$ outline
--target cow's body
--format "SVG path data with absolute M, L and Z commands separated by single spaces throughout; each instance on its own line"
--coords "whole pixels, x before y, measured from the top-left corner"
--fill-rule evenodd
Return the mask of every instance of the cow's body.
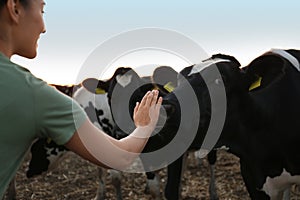
M 247 66 L 247 74 L 256 74 L 262 77 L 261 87 L 249 92 L 248 101 L 247 115 L 241 113 L 245 120 L 251 120 L 254 116 L 253 123 L 243 123 L 247 131 L 243 132 L 245 136 L 249 138 L 249 141 L 238 148 L 230 147 L 233 153 L 246 151 L 252 149 L 251 154 L 255 160 L 251 159 L 244 154 L 240 155 L 241 165 L 241 172 L 245 180 L 246 185 L 252 199 L 268 199 L 267 195 L 273 199 L 279 199 L 282 195 L 282 191 L 287 188 L 292 184 L 300 184 L 300 156 L 295 152 L 299 152 L 300 148 L 298 144 L 300 141 L 300 126 L 298 119 L 300 108 L 298 105 L 300 101 L 300 91 L 299 87 L 300 81 L 300 74 L 295 65 L 290 61 L 277 54 L 269 53 L 258 58 Z M 286 51 L 296 58 L 300 60 L 300 53 L 297 51 Z M 223 142 L 227 142 L 225 137 Z
M 230 152 L 240 158 L 241 172 L 244 181 L 251 198 L 256 200 L 273 199 L 278 199 L 282 197 L 283 190 L 289 188 L 291 184 L 299 184 L 300 166 L 300 156 L 295 152 L 299 152 L 300 148 L 299 144 L 300 140 L 300 124 L 298 120 L 300 112 L 300 73 L 294 65 L 295 59 L 291 62 L 277 53 L 271 52 L 257 58 L 246 67 L 241 69 L 238 62 L 233 57 L 221 55 L 213 56 L 211 60 L 218 58 L 227 59 L 227 61 L 218 62 L 209 66 L 204 69 L 198 70 L 192 66 L 184 69 L 181 74 L 187 79 L 188 83 L 184 83 L 175 89 L 173 93 L 166 96 L 163 105 L 172 112 L 171 113 L 164 128 L 161 132 L 160 137 L 149 141 L 147 145 L 151 148 L 152 143 L 160 141 L 163 145 L 167 144 L 174 136 L 178 128 L 173 126 L 180 122 L 180 106 L 175 94 L 179 95 L 186 96 L 185 91 L 186 85 L 191 85 L 196 93 L 201 114 L 200 118 L 195 120 L 191 119 L 190 125 L 185 127 L 188 134 L 191 126 L 198 126 L 197 134 L 190 146 L 191 149 L 200 148 L 207 132 L 212 115 L 212 109 L 216 112 L 222 108 L 218 106 L 211 108 L 212 100 L 209 95 L 208 87 L 212 86 L 216 88 L 221 86 L 220 81 L 224 83 L 226 94 L 226 116 L 223 128 L 219 139 L 214 147 L 220 147 L 224 146 L 228 147 Z M 211 75 L 212 69 L 217 67 L 223 80 L 218 79 Z M 259 87 L 249 90 L 258 77 L 263 77 Z M 299 51 L 291 50 L 287 52 L 298 60 L 300 59 L 300 55 Z M 209 79 L 205 83 L 204 76 Z M 171 106 L 172 109 L 167 108 Z

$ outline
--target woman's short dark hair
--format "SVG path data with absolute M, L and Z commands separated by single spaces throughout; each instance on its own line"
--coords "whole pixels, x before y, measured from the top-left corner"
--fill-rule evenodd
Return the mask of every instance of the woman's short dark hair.
M 0 9 L 6 4 L 7 0 L 0 0 Z
M 28 5 L 29 1 L 30 0 L 19 0 L 21 4 L 25 7 Z M 7 0 L 0 0 L 0 9 L 4 8 L 3 7 L 7 2 Z

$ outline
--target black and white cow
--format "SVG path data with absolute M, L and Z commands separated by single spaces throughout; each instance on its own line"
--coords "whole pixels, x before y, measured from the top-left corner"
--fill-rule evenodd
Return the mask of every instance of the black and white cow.
M 282 198 L 283 191 L 293 184 L 300 184 L 300 156 L 296 153 L 300 150 L 298 145 L 300 141 L 298 116 L 300 112 L 300 71 L 299 65 L 300 51 L 296 50 L 273 50 L 255 58 L 246 68 L 240 68 L 239 62 L 233 57 L 219 54 L 211 57 L 208 64 L 190 66 L 181 71 L 183 77 L 177 88 L 171 93 L 165 96 L 163 104 L 168 114 L 168 118 L 164 127 L 157 136 L 151 137 L 145 149 L 151 152 L 157 143 L 161 143 L 160 147 L 166 145 L 176 136 L 180 125 L 186 134 L 190 134 L 193 127 L 198 127 L 196 134 L 191 143 L 183 138 L 182 144 L 186 143 L 192 149 L 196 149 L 209 147 L 208 143 L 202 144 L 212 122 L 211 128 L 221 124 L 220 137 L 216 137 L 215 149 L 226 145 L 229 152 L 240 158 L 241 173 L 251 199 L 260 200 Z M 224 98 L 223 94 L 215 93 L 211 99 L 212 89 L 217 90 L 224 87 L 226 96 L 225 109 L 222 104 L 212 106 L 216 98 Z M 184 112 L 190 112 L 198 108 L 201 115 L 192 116 L 187 124 L 179 124 Z M 190 96 L 189 87 L 194 90 L 199 108 L 191 107 L 181 104 L 179 102 L 187 104 Z M 220 121 L 211 121 L 216 114 L 224 114 L 224 124 Z M 216 69 L 220 73 L 221 77 L 215 76 Z M 183 105 L 187 110 L 180 110 Z
M 153 89 L 158 89 L 161 96 L 165 96 L 177 87 L 177 77 L 178 73 L 173 69 L 167 66 L 162 66 L 155 69 L 153 73 L 151 83 L 149 80 L 139 76 L 134 70 L 124 68 L 124 69 L 119 68 L 120 72 L 117 79 L 111 83 L 108 93 L 108 96 L 116 127 L 114 131 L 118 134 L 124 135 L 124 132 L 128 133 L 132 132 L 135 128 L 131 118 L 135 102 L 140 101 L 146 92 Z M 180 198 L 181 188 L 180 190 L 181 177 L 183 169 L 183 157 L 187 155 L 187 154 L 181 156 L 178 160 L 167 166 L 168 169 L 167 182 L 165 189 L 165 196 L 169 199 L 175 200 Z M 218 199 L 215 183 L 214 172 L 214 165 L 216 161 L 216 151 L 212 151 L 208 156 L 208 159 L 211 166 L 210 196 L 211 199 Z M 148 144 L 143 152 L 147 152 L 150 149 L 159 149 L 160 145 L 154 142 L 149 145 Z M 147 166 L 148 164 L 146 160 L 142 160 L 143 164 Z M 152 169 L 146 169 L 147 171 Z

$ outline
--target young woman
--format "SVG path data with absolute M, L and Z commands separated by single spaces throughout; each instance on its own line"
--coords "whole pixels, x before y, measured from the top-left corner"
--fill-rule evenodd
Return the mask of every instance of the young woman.
M 38 137 L 50 137 L 58 144 L 62 144 L 82 157 L 100 166 L 104 167 L 120 169 L 126 168 L 138 155 L 143 149 L 157 122 L 162 99 L 158 97 L 158 91 L 148 92 L 144 97 L 141 102 L 136 105 L 134 112 L 134 121 L 137 128 L 127 137 L 121 140 L 115 140 L 95 127 L 88 119 L 86 115 L 79 105 L 70 98 L 60 93 L 45 82 L 35 77 L 26 69 L 10 61 L 11 56 L 18 55 L 28 58 L 32 58 L 36 57 L 37 40 L 41 34 L 46 32 L 43 17 L 43 10 L 45 3 L 43 0 L 0 0 L 0 116 L 0 198 L 2 198 L 4 191 L 20 165 L 26 152 L 34 140 Z

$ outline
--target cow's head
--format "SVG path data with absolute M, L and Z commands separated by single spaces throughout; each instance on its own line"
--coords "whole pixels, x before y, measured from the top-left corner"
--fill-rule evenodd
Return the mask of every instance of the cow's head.
M 125 136 L 132 132 L 135 128 L 132 118 L 133 112 L 135 106 L 135 102 L 142 100 L 143 93 L 139 91 L 147 91 L 152 89 L 153 85 L 149 84 L 144 80 L 131 68 L 125 68 L 121 67 L 116 70 L 114 74 L 110 80 L 110 85 L 108 91 L 108 99 L 111 111 L 115 124 L 114 131 L 116 135 L 120 138 Z
M 248 77 L 252 77 L 257 80 L 257 84 L 250 87 L 250 90 L 264 90 L 265 88 L 269 88 L 275 86 L 273 85 L 277 83 L 290 71 L 300 71 L 300 63 L 299 65 L 300 54 L 298 50 L 294 50 L 292 49 L 288 50 L 278 49 L 273 49 L 269 51 L 254 59 L 249 65 L 244 68 L 246 73 Z
M 160 91 L 160 96 L 164 95 L 175 88 L 177 84 L 177 79 L 176 77 L 178 73 L 170 67 L 163 66 L 156 68 L 151 77 L 140 77 L 133 69 L 127 68 L 119 68 L 115 73 L 113 77 L 109 88 L 108 97 L 110 104 L 112 112 L 113 117 L 116 125 L 114 134 L 124 136 L 132 132 L 135 128 L 132 120 L 133 116 L 133 111 L 137 101 L 139 103 L 144 96 L 146 92 L 151 90 L 156 89 Z

